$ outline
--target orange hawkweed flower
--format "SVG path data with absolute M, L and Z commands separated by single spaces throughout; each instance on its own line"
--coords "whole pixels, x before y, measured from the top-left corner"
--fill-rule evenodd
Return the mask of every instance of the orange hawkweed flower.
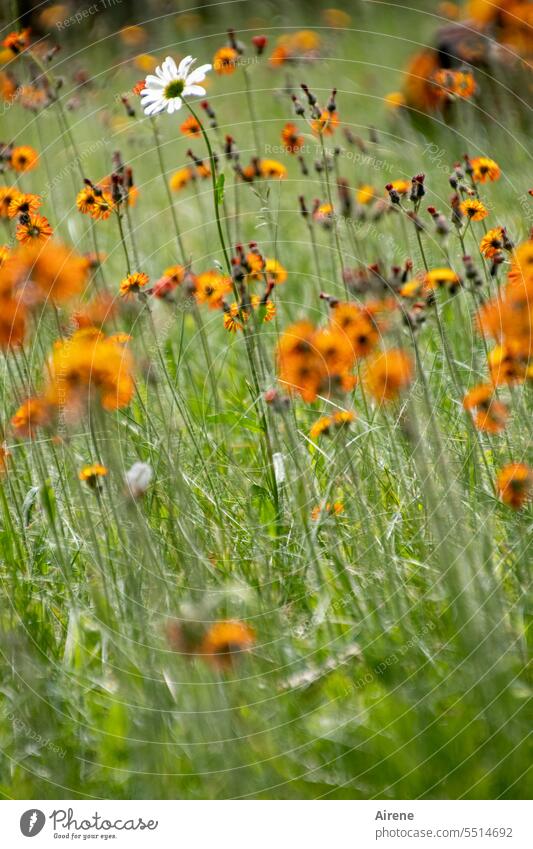
M 6 473 L 8 466 L 8 461 L 11 456 L 11 453 L 7 447 L 6 443 L 3 443 L 0 447 L 0 474 Z
M 276 160 L 270 159 L 262 159 L 259 163 L 259 171 L 261 176 L 268 178 L 273 178 L 284 179 L 287 175 L 287 170 L 284 165 Z
M 221 307 L 224 297 L 230 292 L 232 287 L 230 278 L 217 270 L 213 269 L 197 275 L 194 282 L 196 299 L 200 303 L 207 303 L 210 309 L 217 309 Z
M 333 135 L 334 131 L 338 126 L 340 122 L 336 112 L 331 112 L 327 109 L 323 109 L 319 118 L 316 118 L 311 121 L 311 127 L 313 132 L 317 135 L 326 135 L 328 136 Z
M 356 200 L 358 204 L 362 205 L 366 205 L 377 198 L 377 195 L 374 187 L 368 184 L 362 184 L 356 191 Z
M 322 435 L 329 434 L 331 428 L 333 424 L 333 419 L 329 416 L 322 416 L 313 424 L 309 432 L 309 435 L 311 439 L 315 440 Z
M 319 329 L 315 333 L 313 339 L 313 346 L 318 355 L 323 361 L 328 372 L 332 374 L 341 374 L 348 370 L 353 363 L 353 354 L 351 345 L 347 336 L 333 327 L 328 327 Z
M 192 169 L 188 166 L 177 170 L 170 178 L 169 183 L 171 190 L 175 191 L 179 191 L 185 187 L 193 178 L 194 174 Z
M 93 187 L 86 185 L 78 194 L 76 200 L 76 204 L 79 211 L 84 214 L 88 214 L 92 215 L 96 207 L 97 200 L 95 191 Z
M 104 191 L 100 194 L 97 194 L 96 200 L 96 204 L 90 216 L 96 220 L 106 220 L 110 217 L 115 205 L 110 194 Z
M 424 277 L 424 285 L 429 290 L 433 290 L 437 288 L 445 288 L 453 295 L 461 285 L 461 278 L 451 268 L 436 268 L 427 272 Z
M 480 156 L 482 157 L 476 157 L 470 160 L 470 164 L 473 170 L 472 177 L 474 181 L 484 183 L 488 181 L 494 182 L 500 178 L 501 174 L 501 169 L 495 161 L 487 157 Z
M 224 620 L 211 625 L 204 636 L 200 646 L 200 654 L 215 666 L 222 668 L 228 668 L 232 666 L 235 659 L 241 654 L 251 649 L 255 643 L 255 634 L 253 629 L 242 621 L 234 620 Z
M 9 217 L 9 210 L 11 203 L 20 193 L 16 187 L 0 187 L 0 217 L 6 218 Z
M 437 92 L 439 97 L 452 99 L 458 97 L 465 99 L 471 98 L 476 92 L 477 88 L 473 74 L 469 71 L 457 71 L 446 69 L 438 69 L 433 76 L 433 81 L 437 88 Z
M 215 54 L 213 60 L 213 68 L 216 73 L 220 75 L 226 75 L 234 73 L 236 69 L 239 57 L 239 53 L 232 47 L 227 46 L 219 49 Z
M 533 278 L 533 240 L 528 240 L 517 247 L 512 256 L 512 261 L 511 268 L 509 272 L 509 281 L 523 281 L 528 284 Z
M 151 294 L 155 297 L 161 299 L 167 299 L 175 289 L 182 284 L 185 278 L 185 267 L 180 265 L 175 265 L 165 269 L 162 276 L 155 283 L 152 288 Z
M 87 281 L 90 270 L 86 258 L 59 243 L 48 239 L 45 243 L 31 242 L 14 256 L 14 262 L 19 285 L 26 301 L 31 303 L 49 300 L 55 303 L 62 303 L 80 292 Z
M 90 327 L 101 327 L 115 316 L 117 311 L 116 301 L 110 293 L 106 292 L 98 295 L 88 302 L 84 304 L 74 311 L 71 317 L 78 329 Z
M 112 207 L 114 206 L 114 202 L 112 199 L 112 179 L 110 175 L 107 175 L 99 181 L 96 187 L 97 191 L 96 199 L 100 201 L 100 205 L 102 204 L 102 200 L 104 199 L 106 204 L 111 203 Z M 121 185 L 121 190 L 122 196 L 126 199 L 128 206 L 132 207 L 136 205 L 139 193 L 139 191 L 136 185 L 128 186 Z M 98 217 L 104 217 L 101 213 Z M 102 192 L 105 198 L 102 198 Z M 100 213 L 103 211 L 100 208 Z
M 37 112 L 49 104 L 49 95 L 45 88 L 39 87 L 32 85 L 22 85 L 17 91 L 17 99 L 23 107 L 34 112 Z
M 480 242 L 480 251 L 484 257 L 491 259 L 500 254 L 503 248 L 504 240 L 504 228 L 500 226 L 491 229 L 483 236 Z
M 193 116 L 189 116 L 180 126 L 180 131 L 185 135 L 191 137 L 196 137 L 200 136 L 201 132 L 201 128 L 197 120 Z
M 404 179 L 399 179 L 391 181 L 390 185 L 392 189 L 401 195 L 406 195 L 410 191 L 411 187 L 411 181 Z
M 406 99 L 404 94 L 400 91 L 392 91 L 387 94 L 384 99 L 385 104 L 391 109 L 394 110 L 400 109 L 406 105 Z
M 30 45 L 30 37 L 31 31 L 29 27 L 19 32 L 12 32 L 5 37 L 2 42 L 2 46 L 15 55 L 17 55 L 24 51 Z
M 12 199 L 9 204 L 8 211 L 8 218 L 14 218 L 21 215 L 31 215 L 36 213 L 40 207 L 42 202 L 41 196 L 35 194 L 17 193 Z
M 26 335 L 27 319 L 27 309 L 20 299 L 9 293 L 0 300 L 0 347 L 3 351 L 18 347 L 23 344 Z
M 378 403 L 395 400 L 411 383 L 413 376 L 413 364 L 410 355 L 401 349 L 392 349 L 376 354 L 369 362 L 364 373 L 364 383 L 368 391 Z
M 278 260 L 271 258 L 266 260 L 264 266 L 264 273 L 268 282 L 277 285 L 283 284 L 287 280 L 288 274 L 286 270 Z
M 290 122 L 284 126 L 281 134 L 281 138 L 284 146 L 287 152 L 293 154 L 297 153 L 304 145 L 304 139 L 302 135 L 300 135 L 297 127 L 294 123 Z
M 224 328 L 231 333 L 237 333 L 238 331 L 243 329 L 243 325 L 242 321 L 247 318 L 243 311 L 239 309 L 239 305 L 234 301 L 229 307 L 224 308 Z
M 275 316 L 277 311 L 276 306 L 270 299 L 265 301 L 257 294 L 251 296 L 250 301 L 253 310 L 258 311 L 262 309 L 265 311 L 262 316 L 262 320 L 266 323 L 270 322 Z
M 10 162 L 10 166 L 16 171 L 21 173 L 31 170 L 37 166 L 39 158 L 37 151 L 33 148 L 29 146 L 17 146 L 11 151 Z
M 129 274 L 124 278 L 123 278 L 120 284 L 119 290 L 121 297 L 129 298 L 131 296 L 140 292 L 142 288 L 148 284 L 149 278 L 147 274 L 143 272 L 136 272 Z
M 333 327 L 315 329 L 310 322 L 300 321 L 288 328 L 279 340 L 277 352 L 278 368 L 278 378 L 290 392 L 299 393 L 306 402 L 314 401 L 319 393 L 327 393 L 339 389 L 346 391 L 353 389 L 356 381 L 350 370 L 354 361 L 353 351 L 349 340 L 344 333 Z
M 533 470 L 526 463 L 514 462 L 506 465 L 498 472 L 496 483 L 496 489 L 500 499 L 514 510 L 519 510 L 531 499 L 533 492 Z
M 108 475 L 108 469 L 100 464 L 96 463 L 90 465 L 84 466 L 80 471 L 78 476 L 80 480 L 88 484 L 91 488 L 95 489 L 99 488 L 99 480 Z
M 510 384 L 521 382 L 526 378 L 527 372 L 527 361 L 522 355 L 519 345 L 518 347 L 510 340 L 502 345 L 498 345 L 489 352 L 488 357 L 488 362 L 491 378 L 495 385 Z
M 2 245 L 1 247 L 0 245 L 0 268 L 4 265 L 7 259 L 11 256 L 11 252 L 10 248 L 6 245 Z
M 11 424 L 17 436 L 33 438 L 37 429 L 45 426 L 49 424 L 51 419 L 50 408 L 45 399 L 34 397 L 26 400 L 19 408 L 11 419 Z
M 132 356 L 127 347 L 94 328 L 88 328 L 77 331 L 69 338 L 55 343 L 48 365 L 48 376 L 49 380 L 46 397 L 50 404 L 61 406 L 70 415 L 78 416 L 84 403 L 97 397 L 105 410 L 117 410 L 130 404 L 134 389 Z
M 315 400 L 321 387 L 325 372 L 323 361 L 318 356 L 313 344 L 315 330 L 312 324 L 306 321 L 300 321 L 288 327 L 279 340 L 277 351 L 278 367 L 278 375 L 280 382 L 286 385 L 289 391 L 299 393 L 305 401 L 310 402 Z
M 357 304 L 346 302 L 338 302 L 332 310 L 331 317 L 331 326 L 344 334 L 349 341 L 354 358 L 362 358 L 368 356 L 375 348 L 379 340 L 379 331 L 373 318 Z
M 95 220 L 105 220 L 109 218 L 114 207 L 114 203 L 110 194 L 107 192 L 87 184 L 78 194 L 76 200 L 77 209 L 84 214 L 88 214 Z
M 20 218 L 15 234 L 18 241 L 24 244 L 34 241 L 45 241 L 53 235 L 53 230 L 48 220 L 45 216 L 37 215 L 25 215 Z
M 328 202 L 319 204 L 313 211 L 312 214 L 313 220 L 326 229 L 330 229 L 333 223 L 334 211 L 333 206 Z
M 322 435 L 329 435 L 332 429 L 344 427 L 352 423 L 355 419 L 355 413 L 351 411 L 338 411 L 331 416 L 322 416 L 312 426 L 309 433 L 310 437 L 315 440 Z
M 332 516 L 339 515 L 344 512 L 344 506 L 341 501 L 337 501 L 332 504 L 329 502 L 321 505 L 317 505 L 312 509 L 311 514 L 312 521 L 317 521 L 321 514 L 334 515 Z
M 472 221 L 478 221 L 482 220 L 488 216 L 488 211 L 481 201 L 474 198 L 469 198 L 460 203 L 460 209 L 462 213 Z
M 463 400 L 463 405 L 464 409 L 472 413 L 475 427 L 479 430 L 493 434 L 499 434 L 505 429 L 509 414 L 506 405 L 494 398 L 494 387 L 489 384 L 481 384 L 468 391 Z

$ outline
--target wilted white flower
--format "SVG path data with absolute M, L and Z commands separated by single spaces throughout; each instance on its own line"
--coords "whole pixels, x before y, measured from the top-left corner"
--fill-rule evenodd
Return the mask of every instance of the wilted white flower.
M 192 66 L 196 60 L 190 56 L 186 56 L 177 67 L 175 62 L 171 57 L 167 57 L 161 65 L 156 68 L 155 75 L 149 74 L 145 80 L 145 87 L 141 92 L 141 104 L 146 115 L 154 115 L 166 110 L 171 114 L 183 107 L 183 98 L 194 96 L 205 96 L 206 92 L 204 88 L 197 84 L 204 80 L 207 72 L 212 68 L 211 64 L 205 64 L 191 71 Z
M 282 454 L 277 452 L 272 455 L 273 466 L 275 478 L 278 485 L 285 483 L 286 479 L 286 474 L 285 469 L 284 458 Z
M 149 464 L 142 462 L 135 462 L 129 470 L 125 474 L 125 480 L 130 493 L 133 498 L 138 498 L 146 492 L 153 478 L 153 469 Z

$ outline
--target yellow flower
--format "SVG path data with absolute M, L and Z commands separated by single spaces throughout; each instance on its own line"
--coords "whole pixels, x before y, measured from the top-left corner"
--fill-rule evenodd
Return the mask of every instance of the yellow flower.
M 316 440 L 320 436 L 324 434 L 328 434 L 333 424 L 333 419 L 329 416 L 322 416 L 313 424 L 309 432 L 309 435 L 312 440 Z
M 179 191 L 185 187 L 193 178 L 193 170 L 188 166 L 176 171 L 171 177 L 169 182 L 170 188 L 174 191 Z
M 102 465 L 97 463 L 95 464 L 88 465 L 82 468 L 79 473 L 79 479 L 87 484 L 94 489 L 98 488 L 99 484 L 99 479 L 106 476 L 108 473 L 108 469 Z
M 387 94 L 385 98 L 385 102 L 388 107 L 392 109 L 398 109 L 406 105 L 406 100 L 404 94 L 400 91 L 394 91 Z
M 225 620 L 211 625 L 204 637 L 200 646 L 200 653 L 215 666 L 225 668 L 231 667 L 237 655 L 250 650 L 255 642 L 255 634 L 252 628 L 243 622 L 235 620 Z
M 424 285 L 430 290 L 446 287 L 453 295 L 461 285 L 461 279 L 451 268 L 436 268 L 427 272 L 424 279 Z
M 361 205 L 365 205 L 373 201 L 376 197 L 376 193 L 374 187 L 368 184 L 362 184 L 356 191 L 356 201 Z

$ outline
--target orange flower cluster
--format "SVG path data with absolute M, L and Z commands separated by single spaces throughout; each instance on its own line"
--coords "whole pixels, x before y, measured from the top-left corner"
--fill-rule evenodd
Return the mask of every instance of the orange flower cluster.
M 370 311 L 353 302 L 336 302 L 332 309 L 328 326 L 316 329 L 310 322 L 301 321 L 288 328 L 280 340 L 277 351 L 279 378 L 290 392 L 298 392 L 305 401 L 314 401 L 319 394 L 328 394 L 338 389 L 346 391 L 354 388 L 356 381 L 352 371 L 357 360 L 367 356 L 377 345 L 379 338 L 379 328 L 374 317 Z
M 226 295 L 230 293 L 232 289 L 231 278 L 216 269 L 210 269 L 195 276 L 193 280 L 194 286 L 194 294 L 199 304 L 206 304 L 211 309 L 218 309 L 222 308 L 223 301 Z
M 60 304 L 68 300 L 82 290 L 88 278 L 89 266 L 86 258 L 59 243 L 49 240 L 42 244 L 33 242 L 10 253 L 2 253 L 3 260 L 0 267 L 0 298 L 2 305 L 0 312 L 0 347 L 5 349 L 17 346 L 24 342 L 28 312 L 35 305 L 50 302 Z
M 355 413 L 348 411 L 338 411 L 330 416 L 322 416 L 312 426 L 309 433 L 311 439 L 315 440 L 322 435 L 330 435 L 333 431 L 339 428 L 343 428 L 352 423 L 355 419 Z
M 207 161 L 203 162 L 199 161 L 181 168 L 174 172 L 170 178 L 169 183 L 171 189 L 176 192 L 181 190 L 196 179 L 200 179 L 204 180 L 210 178 L 211 174 L 211 168 Z
M 453 100 L 457 98 L 468 99 L 472 98 L 476 92 L 477 88 L 472 72 L 462 70 L 438 69 L 433 76 L 433 82 L 437 90 L 437 96 L 445 100 Z
M 468 392 L 463 400 L 464 409 L 472 413 L 474 424 L 477 429 L 492 434 L 499 434 L 505 429 L 509 415 L 508 409 L 506 405 L 494 397 L 494 386 L 487 384 L 481 384 L 474 387 Z
M 476 182 L 484 183 L 497 181 L 501 175 L 501 171 L 499 165 L 493 160 L 487 157 L 482 156 L 473 158 L 468 162 L 472 170 L 472 179 Z
M 167 637 L 170 645 L 174 651 L 193 657 L 200 658 L 219 670 L 229 670 L 242 654 L 251 650 L 255 643 L 255 632 L 251 626 L 239 620 L 221 620 L 210 625 L 206 628 L 198 622 L 180 621 L 169 622 L 167 629 Z
M 216 51 L 213 60 L 213 68 L 216 73 L 220 75 L 226 75 L 234 73 L 237 67 L 237 63 L 239 58 L 239 54 L 237 50 L 230 46 L 225 46 Z
M 46 393 L 46 399 L 50 404 L 65 408 L 69 414 L 78 415 L 83 404 L 90 400 L 98 399 L 105 410 L 113 410 L 128 406 L 134 393 L 133 364 L 131 353 L 118 338 L 106 335 L 95 328 L 77 330 L 71 337 L 56 342 L 48 364 L 49 381 Z
M 390 349 L 377 354 L 370 359 L 366 367 L 364 375 L 364 386 L 378 403 L 393 401 L 412 383 L 414 369 L 411 356 L 406 352 L 400 349 Z
M 285 34 L 279 37 L 269 60 L 272 67 L 279 67 L 288 63 L 295 63 L 303 61 L 309 61 L 318 58 L 320 47 L 320 38 L 318 34 L 310 30 L 302 30 L 291 34 Z
M 42 396 L 29 398 L 16 412 L 12 419 L 12 426 L 17 436 L 34 437 L 37 428 L 49 425 L 58 414 L 68 421 L 77 421 L 89 402 L 99 402 L 104 410 L 115 410 L 126 406 L 130 403 L 134 389 L 132 355 L 125 346 L 124 335 L 107 336 L 96 328 L 90 327 L 75 331 L 73 335 L 55 343 L 46 368 L 47 385 Z
M 496 482 L 496 489 L 501 500 L 512 509 L 519 510 L 530 500 L 533 494 L 533 470 L 526 463 L 514 462 L 503 467 L 498 474 Z
M 114 208 L 114 202 L 109 192 L 92 184 L 88 184 L 77 194 L 76 203 L 78 209 L 82 214 L 86 214 L 95 220 L 107 220 Z
M 224 304 L 222 306 L 224 313 L 224 327 L 231 332 L 236 332 L 243 329 L 243 325 L 249 320 L 251 312 L 256 313 L 260 320 L 266 323 L 270 322 L 276 316 L 276 306 L 269 298 L 262 298 L 258 295 L 252 295 L 249 300 L 249 304 L 242 306 L 235 302 L 228 306 Z
M 497 347 L 490 353 L 489 364 L 494 384 L 513 383 L 533 376 L 533 367 L 531 363 L 533 334 L 533 239 L 518 246 L 511 255 L 511 264 L 507 281 L 500 289 L 497 296 L 486 302 L 479 310 L 476 317 L 477 326 L 483 335 L 496 341 Z

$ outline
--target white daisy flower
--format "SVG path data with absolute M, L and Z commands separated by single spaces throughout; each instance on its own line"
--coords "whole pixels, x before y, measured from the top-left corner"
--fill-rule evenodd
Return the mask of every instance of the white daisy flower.
M 190 56 L 186 56 L 177 67 L 175 62 L 171 57 L 167 57 L 160 67 L 156 68 L 155 75 L 151 74 L 146 77 L 145 87 L 141 92 L 141 103 L 146 115 L 154 115 L 166 110 L 171 114 L 180 109 L 183 104 L 183 98 L 194 96 L 205 96 L 206 92 L 204 88 L 197 84 L 204 80 L 207 72 L 212 68 L 211 64 L 205 64 L 191 71 L 192 66 L 196 60 Z

